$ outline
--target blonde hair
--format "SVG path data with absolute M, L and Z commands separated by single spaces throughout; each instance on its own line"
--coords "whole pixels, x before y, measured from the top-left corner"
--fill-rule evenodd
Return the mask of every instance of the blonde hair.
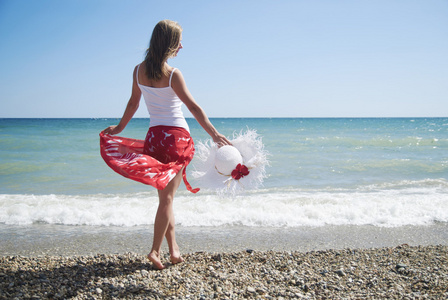
M 149 47 L 146 52 L 145 62 L 147 77 L 152 80 L 160 80 L 163 75 L 169 76 L 169 72 L 164 67 L 165 62 L 176 54 L 181 40 L 182 28 L 177 22 L 169 20 L 161 20 L 154 28 L 151 38 Z

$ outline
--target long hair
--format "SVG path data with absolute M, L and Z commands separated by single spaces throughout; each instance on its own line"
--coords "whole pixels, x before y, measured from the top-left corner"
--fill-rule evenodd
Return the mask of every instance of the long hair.
M 147 77 L 152 80 L 160 80 L 163 75 L 169 75 L 168 71 L 164 67 L 165 62 L 171 57 L 174 56 L 179 47 L 182 31 L 182 27 L 177 22 L 169 20 L 161 20 L 155 27 L 152 34 L 149 47 L 146 52 L 145 63 Z

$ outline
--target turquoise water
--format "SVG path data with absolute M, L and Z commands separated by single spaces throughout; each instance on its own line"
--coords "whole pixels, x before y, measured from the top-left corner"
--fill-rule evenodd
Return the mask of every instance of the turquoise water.
M 270 154 L 270 165 L 266 169 L 268 176 L 261 189 L 247 192 L 234 199 L 223 199 L 211 191 L 203 190 L 197 195 L 188 194 L 182 186 L 177 199 L 177 221 L 186 226 L 211 226 L 234 225 L 261 226 L 291 226 L 337 224 L 369 224 L 381 226 L 397 226 L 409 224 L 427 224 L 435 222 L 448 222 L 448 118 L 403 118 L 343 119 L 217 118 L 211 120 L 218 130 L 229 137 L 247 128 L 254 129 L 262 136 L 265 148 Z M 1 154 L 0 159 L 0 224 L 32 224 L 39 223 L 100 226 L 107 225 L 127 226 L 151 224 L 157 200 L 154 189 L 121 177 L 109 169 L 99 155 L 98 133 L 106 127 L 117 123 L 119 119 L 0 119 Z M 150 119 L 133 119 L 121 136 L 144 139 Z M 207 135 L 194 119 L 188 119 L 192 135 L 196 142 L 208 139 Z M 186 171 L 193 171 L 195 159 Z M 195 181 L 189 176 L 190 183 L 195 187 Z

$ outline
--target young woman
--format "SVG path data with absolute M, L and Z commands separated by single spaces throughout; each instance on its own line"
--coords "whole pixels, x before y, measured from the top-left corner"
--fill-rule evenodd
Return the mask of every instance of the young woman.
M 190 136 L 189 129 L 181 110 L 183 102 L 198 122 L 211 137 L 215 143 L 221 146 L 230 144 L 229 140 L 217 131 L 211 123 L 203 110 L 196 102 L 187 87 L 181 72 L 167 64 L 168 59 L 176 56 L 182 47 L 182 27 L 176 22 L 168 20 L 162 20 L 155 26 L 145 60 L 134 68 L 132 93 L 124 113 L 118 125 L 109 127 L 102 131 L 101 136 L 102 155 L 108 165 L 121 174 L 129 178 L 152 185 L 158 189 L 159 203 L 154 225 L 154 236 L 152 249 L 148 255 L 149 259 L 157 269 L 164 269 L 160 255 L 162 242 L 165 236 L 169 247 L 171 263 L 175 264 L 183 261 L 175 237 L 175 223 L 173 209 L 173 199 L 183 177 L 188 190 L 195 192 L 186 181 L 185 168 L 192 158 L 194 151 L 193 141 Z M 150 115 L 150 127 L 144 143 L 142 151 L 137 150 L 133 153 L 126 153 L 126 147 L 122 145 L 123 139 L 112 139 L 109 135 L 114 135 L 119 133 L 124 129 L 139 107 L 139 103 L 142 93 Z M 117 158 L 117 154 L 108 152 L 111 148 L 120 149 L 122 155 Z M 144 167 L 136 171 L 135 164 Z M 131 147 L 136 142 L 132 141 L 127 146 Z

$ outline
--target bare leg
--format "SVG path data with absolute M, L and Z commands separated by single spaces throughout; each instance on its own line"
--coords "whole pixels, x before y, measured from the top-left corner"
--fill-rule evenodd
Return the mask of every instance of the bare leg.
M 180 254 L 179 246 L 178 245 L 175 238 L 175 227 L 174 216 L 170 221 L 167 231 L 165 236 L 167 240 L 169 248 L 170 256 L 171 263 L 174 264 L 180 263 L 184 261 Z
M 173 202 L 174 196 L 179 186 L 182 179 L 182 169 L 163 190 L 159 190 L 159 204 L 155 220 L 154 229 L 154 234 L 152 250 L 148 255 L 148 257 L 157 269 L 164 269 L 165 267 L 162 263 L 160 257 L 162 243 L 165 236 L 167 236 L 167 239 L 170 249 L 171 256 L 175 253 L 176 257 L 180 257 L 179 250 L 174 235 L 174 221 Z M 170 231 L 168 232 L 169 227 Z

